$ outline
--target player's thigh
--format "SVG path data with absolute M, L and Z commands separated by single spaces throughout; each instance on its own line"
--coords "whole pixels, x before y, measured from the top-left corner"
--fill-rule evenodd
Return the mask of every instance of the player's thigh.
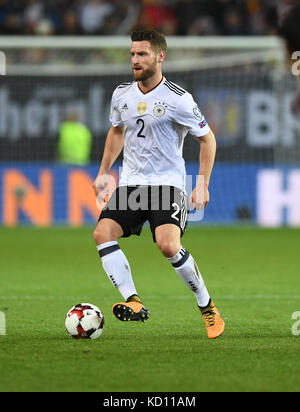
M 155 228 L 155 237 L 158 248 L 160 249 L 164 256 L 169 258 L 174 256 L 179 250 L 181 246 L 181 231 L 179 227 L 174 224 L 168 223 L 160 225 Z
M 93 235 L 96 244 L 99 244 L 110 241 L 117 241 L 123 234 L 123 230 L 119 223 L 118 224 L 115 220 L 108 218 L 102 218 L 97 224 L 94 230 Z

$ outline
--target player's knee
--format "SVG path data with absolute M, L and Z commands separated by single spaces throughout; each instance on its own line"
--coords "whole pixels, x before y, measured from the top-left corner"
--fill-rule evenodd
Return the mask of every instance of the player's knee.
M 93 235 L 96 244 L 99 245 L 106 242 L 111 241 L 116 241 L 121 237 L 123 232 L 122 231 L 121 227 L 117 224 L 108 220 L 104 219 L 99 222 L 94 230 Z
M 93 237 L 96 244 L 98 245 L 102 243 L 104 243 L 102 239 L 103 239 L 103 233 L 101 233 L 101 231 L 99 227 L 99 225 L 97 225 L 93 232 Z
M 159 248 L 162 253 L 166 258 L 170 258 L 176 255 L 180 248 L 180 243 L 179 245 L 177 241 L 164 240 L 160 240 L 162 241 L 157 242 L 157 244 Z
M 108 241 L 114 240 L 112 238 L 111 232 L 108 227 L 104 227 L 106 226 L 99 223 L 98 224 L 93 233 L 93 237 L 96 244 L 99 245 Z

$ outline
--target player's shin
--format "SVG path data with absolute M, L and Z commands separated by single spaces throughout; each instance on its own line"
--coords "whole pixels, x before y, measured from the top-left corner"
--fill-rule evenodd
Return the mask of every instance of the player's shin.
M 131 296 L 137 294 L 132 278 L 130 266 L 126 257 L 123 252 L 120 248 L 117 241 L 112 241 L 110 242 L 106 242 L 96 246 L 99 253 L 102 263 L 103 268 L 111 282 L 119 291 L 125 300 L 125 301 Z
M 178 253 L 174 256 L 168 259 L 173 266 L 175 271 L 184 282 L 194 294 L 198 302 L 198 306 L 203 307 L 207 306 L 210 299 L 210 297 L 200 272 L 196 263 L 191 255 L 182 246 Z

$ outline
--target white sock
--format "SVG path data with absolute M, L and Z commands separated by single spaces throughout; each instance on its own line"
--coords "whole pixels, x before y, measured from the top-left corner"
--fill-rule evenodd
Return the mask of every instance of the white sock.
M 194 294 L 200 307 L 204 307 L 208 305 L 210 298 L 209 294 L 207 290 L 200 272 L 196 263 L 191 255 L 182 246 L 177 254 L 171 258 L 167 258 L 173 266 L 175 271 L 184 282 Z
M 117 241 L 109 241 L 96 246 L 99 253 L 102 263 L 103 268 L 112 283 L 119 291 L 125 300 L 125 301 L 131 296 L 137 294 L 132 278 L 130 266 L 126 257 L 120 248 Z

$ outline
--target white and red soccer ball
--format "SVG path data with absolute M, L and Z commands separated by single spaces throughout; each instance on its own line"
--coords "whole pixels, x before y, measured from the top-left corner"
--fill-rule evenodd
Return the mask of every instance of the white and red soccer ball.
M 77 339 L 95 339 L 99 338 L 102 334 L 104 325 L 104 317 L 101 311 L 97 306 L 87 303 L 81 303 L 72 307 L 66 315 L 65 324 L 66 329 L 69 335 Z

